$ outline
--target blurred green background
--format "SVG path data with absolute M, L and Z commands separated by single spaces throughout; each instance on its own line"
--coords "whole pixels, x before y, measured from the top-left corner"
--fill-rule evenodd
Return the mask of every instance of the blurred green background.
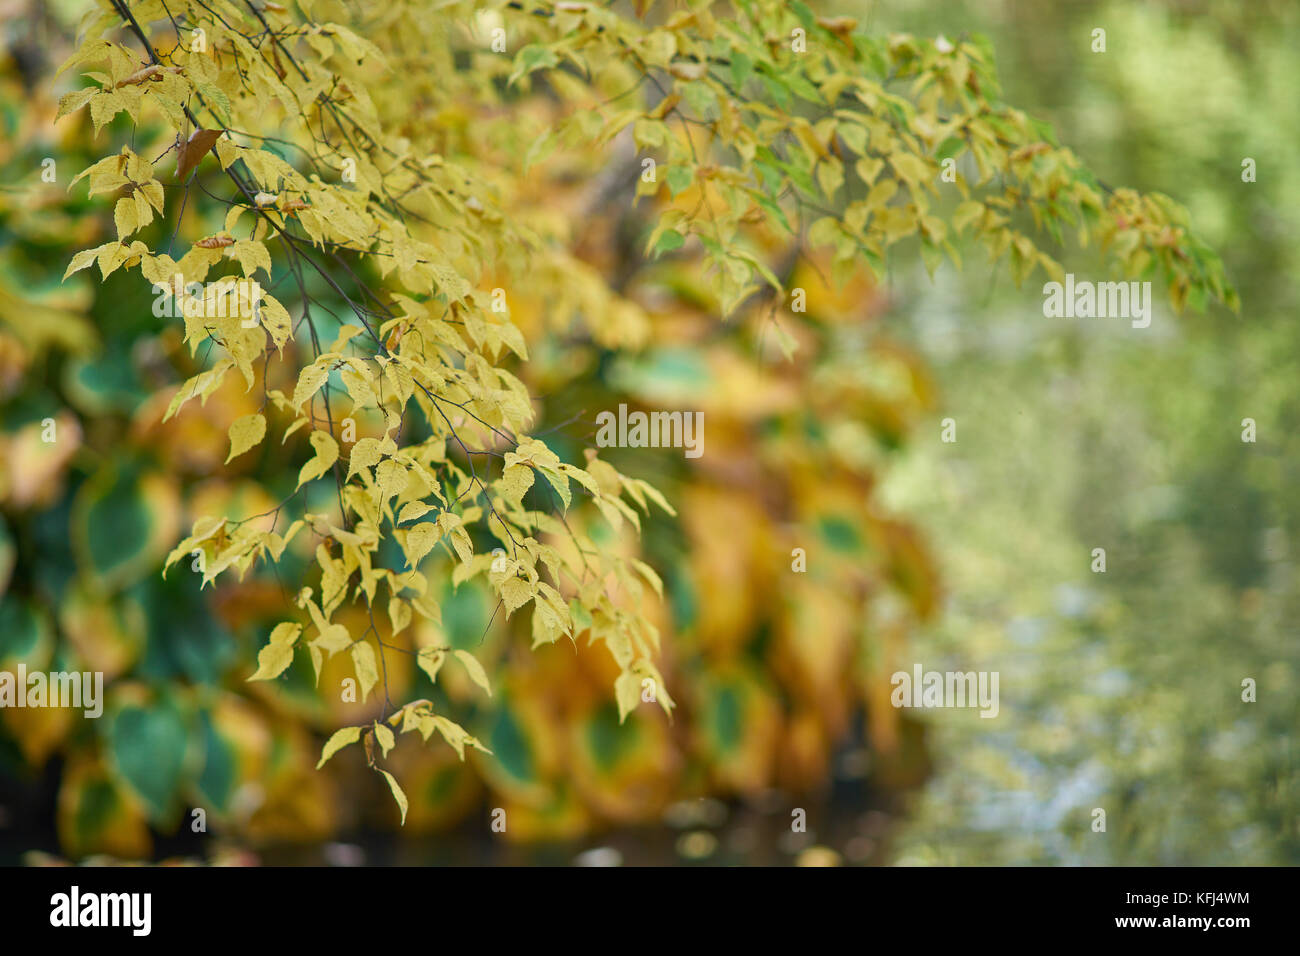
M 955 2 L 876 5 L 876 25 L 919 32 L 984 31 L 994 42 L 1008 99 L 1049 122 L 1104 181 L 1167 193 L 1188 206 L 1197 229 L 1221 254 L 1242 296 L 1242 313 L 1174 316 L 1160 298 L 1149 330 L 1102 319 L 1044 319 L 1037 288 L 1017 293 L 1003 275 L 941 273 L 933 284 L 910 268 L 896 272 L 898 308 L 888 322 L 925 352 L 943 392 L 939 407 L 887 480 L 885 498 L 931 532 L 948 594 L 943 615 L 913 645 L 926 667 L 1001 670 L 1002 713 L 997 720 L 970 720 L 958 712 L 933 711 L 940 765 L 894 843 L 894 859 L 903 863 L 1294 864 L 1300 861 L 1300 756 L 1294 734 L 1300 724 L 1297 559 L 1300 542 L 1300 324 L 1297 320 L 1300 254 L 1300 56 L 1300 5 L 1289 2 Z M 1082 279 L 1097 260 L 1085 249 L 1062 260 Z M 942 417 L 958 420 L 958 443 L 937 441 Z M 1107 833 L 1091 832 L 1092 810 L 1107 810 Z M 1106 29 L 1107 51 L 1091 52 L 1092 30 Z M 1106 549 L 1107 571 L 1093 574 L 1091 551 Z M 1241 681 L 1257 681 L 1257 703 L 1243 703 Z M 1257 443 L 1242 442 L 1243 418 L 1257 423 Z M 1242 182 L 1242 159 L 1257 162 L 1256 182 Z

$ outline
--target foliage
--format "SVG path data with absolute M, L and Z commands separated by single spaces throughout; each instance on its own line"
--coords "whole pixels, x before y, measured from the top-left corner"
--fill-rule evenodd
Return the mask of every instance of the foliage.
M 797 3 L 639 5 L 635 18 L 600 4 L 397 2 L 359 11 L 353 4 L 109 1 L 87 16 L 64 68 L 91 81 L 63 95 L 57 117 L 81 116 L 121 145 L 90 160 L 72 190 L 75 217 L 111 205 L 114 235 L 75 252 L 63 278 L 131 292 L 128 342 L 173 313 L 184 327 L 154 370 L 183 379 L 154 397 L 126 387 L 151 454 L 93 470 L 59 520 L 71 529 L 76 602 L 59 609 L 58 633 L 114 678 L 136 663 L 141 601 L 183 617 L 196 599 L 175 576 L 190 564 L 208 585 L 264 581 L 243 623 L 272 619 L 249 678 L 309 707 L 314 683 L 328 699 L 345 676 L 357 682 L 359 722 L 334 731 L 318 762 L 357 742 L 406 815 L 417 811 L 395 776 L 395 731 L 491 752 L 486 773 L 560 831 L 573 825 L 573 807 L 537 796 L 539 778 L 561 776 L 538 735 L 581 666 L 612 682 L 619 731 L 593 710 L 584 734 L 661 750 L 667 731 L 638 711 L 646 687 L 666 715 L 676 708 L 658 663 L 663 576 L 624 538 L 628 529 L 653 535 L 675 505 L 615 454 L 579 451 L 537 396 L 584 388 L 574 352 L 609 356 L 596 396 L 616 389 L 654 401 L 663 370 L 703 352 L 712 390 L 684 392 L 722 420 L 723 462 L 745 461 L 757 434 L 761 474 L 744 490 L 725 469 L 699 479 L 677 472 L 687 537 L 660 550 L 692 568 L 669 578 L 675 630 L 698 641 L 691 723 L 714 788 L 752 790 L 772 777 L 771 758 L 738 757 L 738 735 L 756 754 L 772 746 L 762 730 L 788 719 L 803 784 L 816 779 L 879 660 L 878 645 L 902 637 L 879 594 L 900 591 L 923 617 L 936 606 L 928 560 L 910 530 L 879 515 L 870 500 L 874 468 L 928 401 L 926 376 L 907 353 L 839 326 L 833 316 L 851 310 L 829 290 L 803 314 L 783 311 L 788 291 L 822 288 L 819 265 L 861 295 L 886 271 L 895 244 L 913 240 L 931 271 L 945 254 L 960 266 L 962 234 L 1010 265 L 1016 281 L 1061 270 L 1031 236 L 1075 234 L 1131 276 L 1162 275 L 1175 306 L 1237 301 L 1216 256 L 1189 232 L 1184 211 L 1167 197 L 1105 187 L 1041 124 L 1003 103 L 986 42 L 874 35 Z M 248 712 L 243 694 L 177 703 L 175 685 L 123 686 L 104 738 L 109 767 L 85 750 L 68 777 L 125 780 L 159 825 L 175 818 L 183 778 L 229 807 L 240 769 L 214 762 L 223 728 Z M 65 305 L 58 326 L 31 333 L 6 314 L 24 358 L 70 349 L 69 392 L 86 395 L 87 422 L 122 403 L 113 360 L 91 360 L 86 323 Z M 739 598 L 813 534 L 868 563 L 825 573 L 791 606 Z M 57 582 L 23 578 L 4 600 L 25 622 L 33 661 L 54 645 L 48 595 L 66 593 L 70 570 Z M 785 623 L 771 664 L 796 704 L 787 718 L 737 649 L 769 615 Z M 492 621 L 520 615 L 539 657 L 536 667 L 503 652 L 504 692 L 480 662 Z M 136 584 L 179 536 L 182 502 L 169 473 L 200 477 L 225 467 L 248 477 L 183 505 L 195 520 L 167 557 L 168 578 Z M 740 317 L 758 348 L 772 331 L 786 364 L 701 344 L 718 315 Z M 218 634 L 152 673 L 208 685 L 229 665 Z M 616 222 L 633 233 L 632 249 L 585 249 L 580 217 L 645 199 Z M 48 490 L 10 456 L 8 506 L 47 504 Z M 562 637 L 576 650 L 601 641 L 614 665 L 540 663 Z M 489 706 L 469 691 L 503 694 L 487 734 L 473 735 L 448 710 Z M 893 745 L 896 713 L 869 699 L 876 745 Z M 675 310 L 683 346 L 620 363 L 611 356 L 671 338 Z M 557 211 L 573 174 L 596 178 L 596 196 Z M 753 553 L 735 581 L 723 570 L 742 527 Z M 643 814 L 663 793 L 631 806 L 585 794 L 607 816 Z M 141 734 L 170 758 L 145 765 L 124 758 Z M 203 411 L 218 408 L 227 444 L 213 457 Z M 764 515 L 772 488 L 789 497 L 788 525 Z M 884 608 L 868 629 L 842 626 L 870 602 Z M 282 793 L 305 784 L 298 764 L 275 780 Z M 607 747 L 591 772 L 618 781 Z M 430 693 L 401 700 L 418 668 Z M 647 289 L 668 290 L 671 309 L 649 307 Z M 850 349 L 871 344 L 878 355 L 865 370 Z M 165 640 L 150 632 L 140 677 Z M 184 740 L 206 738 L 206 758 L 193 759 Z M 962 163 L 953 184 L 941 179 L 945 159 Z M 75 639 L 104 626 L 119 640 Z M 261 281 L 257 304 L 233 293 Z M 695 580 L 695 617 L 679 606 Z M 46 453 L 47 476 L 68 463 Z

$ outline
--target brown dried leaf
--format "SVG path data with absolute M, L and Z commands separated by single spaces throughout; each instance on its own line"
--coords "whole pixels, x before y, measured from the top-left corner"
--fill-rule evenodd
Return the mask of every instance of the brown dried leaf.
M 195 245 L 200 248 L 211 249 L 225 248 L 235 243 L 235 239 L 228 235 L 214 235 L 198 241 Z
M 844 16 L 832 17 L 834 18 L 820 17 L 817 18 L 818 25 L 837 35 L 844 36 L 852 32 L 857 26 L 857 20 L 853 18 Z
M 160 78 L 163 71 L 162 65 L 154 64 L 142 68 L 124 79 L 115 84 L 115 88 L 119 88 L 129 85 L 138 85 L 151 78 L 156 77 Z
M 177 155 L 177 164 L 176 175 L 178 179 L 183 180 L 198 166 L 204 156 L 222 135 L 224 130 L 195 129 L 186 142 L 179 147 Z

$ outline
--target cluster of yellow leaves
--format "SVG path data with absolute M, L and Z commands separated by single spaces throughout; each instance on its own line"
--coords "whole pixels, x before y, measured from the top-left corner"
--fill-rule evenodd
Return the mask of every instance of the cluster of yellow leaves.
M 870 36 L 846 18 L 818 18 L 800 1 L 736 0 L 734 16 L 718 17 L 706 0 L 679 4 L 654 27 L 592 2 L 489 3 L 513 40 L 509 57 L 473 45 L 480 3 L 408 0 L 353 13 L 354 25 L 314 21 L 311 2 L 287 8 L 226 0 L 127 3 L 136 49 L 122 34 L 122 8 L 107 3 L 87 20 L 81 46 L 62 68 L 87 67 L 91 85 L 63 97 L 60 116 L 87 108 L 97 132 L 124 112 L 137 127 L 160 119 L 171 131 L 178 189 L 195 173 L 235 186 L 221 230 L 195 240 L 178 260 L 132 237 L 165 212 L 164 189 L 150 162 L 126 148 L 86 169 L 91 195 L 113 193 L 116 240 L 74 255 L 67 275 L 98 263 L 102 277 L 130 267 L 178 301 L 192 355 L 206 357 L 172 399 L 167 418 L 196 396 L 204 402 L 236 368 L 252 390 L 273 350 L 298 369 L 291 389 L 261 382 L 266 402 L 229 426 L 229 460 L 302 431 L 310 451 L 296 483 L 334 482 L 339 508 L 334 514 L 304 513 L 281 534 L 252 520 L 200 519 L 166 564 L 202 550 L 205 586 L 228 569 L 243 575 L 259 560 L 277 561 L 298 533 L 312 538 L 318 584 L 299 593 L 300 618 L 275 627 L 251 680 L 272 680 L 289 668 L 302 636 L 317 675 L 333 655 L 347 651 L 365 699 L 383 678 L 373 645 L 334 620 L 345 601 L 384 608 L 396 640 L 417 616 L 440 622 L 429 570 L 450 562 L 455 585 L 483 575 L 508 615 L 530 612 L 534 645 L 581 637 L 603 641 L 621 670 L 613 690 L 624 718 L 650 681 L 665 712 L 674 706 L 654 662 L 659 632 L 614 598 L 664 586 L 648 564 L 610 554 L 568 527 L 565 511 L 590 505 L 617 531 L 668 504 L 650 484 L 624 475 L 589 451 L 585 468 L 564 462 L 541 440 L 527 437 L 535 415 L 527 388 L 505 366 L 529 353 L 507 303 L 513 283 L 547 281 L 556 311 L 599 327 L 612 343 L 644 336 L 644 317 L 553 239 L 563 226 L 517 220 L 501 202 L 500 177 L 517 177 L 559 148 L 608 148 L 623 130 L 657 174 L 638 178 L 635 193 L 663 204 L 647 248 L 659 255 L 694 240 L 705 252 L 724 314 L 765 286 L 784 291 L 757 239 L 760 228 L 833 249 L 836 276 L 882 265 L 888 247 L 915 236 L 931 269 L 943 253 L 961 263 L 953 235 L 968 229 L 1021 280 L 1035 267 L 1060 270 L 1013 221 L 1021 213 L 1055 238 L 1062 222 L 1100 240 L 1130 271 L 1164 267 L 1181 300 L 1234 299 L 1216 259 L 1185 232 L 1181 209 L 1164 198 L 1102 193 L 1074 156 L 1052 144 L 1046 128 L 995 101 L 997 83 L 987 53 L 977 42 Z M 501 154 L 485 163 L 457 144 L 459 100 L 503 102 L 544 75 L 551 95 L 573 105 L 565 122 L 524 144 L 510 111 L 485 124 Z M 441 735 L 460 754 L 479 743 L 423 701 L 332 737 L 321 758 L 364 738 L 372 767 L 393 747 L 392 727 Z M 308 278 L 324 282 L 355 316 L 328 346 L 319 339 Z M 944 161 L 959 159 L 975 170 L 958 175 L 950 202 L 939 175 Z M 416 662 L 435 681 L 447 649 L 419 647 Z M 405 569 L 384 568 L 377 554 L 389 538 L 401 548 Z M 381 280 L 378 292 L 338 262 L 363 261 Z M 472 654 L 453 654 L 485 691 L 488 679 Z M 278 294 L 231 295 L 259 274 Z M 343 416 L 370 429 L 352 442 L 338 430 Z M 417 416 L 431 434 L 415 442 L 405 425 Z M 475 550 L 475 537 L 499 541 L 499 554 Z M 455 57 L 470 53 L 475 69 L 458 72 Z M 611 95 L 647 86 L 658 97 Z M 406 813 L 401 787 L 381 769 Z
M 656 160 L 656 175 L 640 177 L 635 194 L 668 200 L 646 249 L 663 254 L 695 236 L 715 271 L 720 309 L 726 315 L 765 285 L 783 294 L 782 283 L 757 253 L 752 237 L 754 223 L 833 251 L 833 272 L 841 282 L 864 265 L 880 275 L 889 246 L 914 237 L 931 273 L 945 254 L 960 268 L 962 259 L 946 219 L 958 230 L 969 225 L 994 262 L 1007 255 L 1017 284 L 1038 267 L 1057 279 L 1061 267 L 1038 247 L 1019 220 L 1061 242 L 1063 227 L 1076 227 L 1081 243 L 1100 238 L 1114 263 L 1131 277 L 1163 270 L 1175 307 L 1217 300 L 1235 308 L 1238 300 L 1215 253 L 1189 235 L 1185 210 L 1164 196 L 1140 197 L 1100 186 L 1071 151 L 1057 146 L 1048 127 L 997 101 L 998 84 L 988 47 L 979 41 L 868 35 L 850 19 L 817 17 L 802 1 L 738 0 L 736 17 L 722 17 L 708 1 L 678 5 L 659 26 L 647 27 L 598 4 L 539 4 L 550 16 L 521 12 L 509 20 L 511 33 L 530 39 L 498 73 L 509 83 L 526 84 L 536 73 L 581 106 L 561 126 L 544 131 L 529 150 L 526 162 L 539 161 L 559 145 L 605 144 L 628 128 L 641 157 Z M 611 72 L 650 78 L 660 96 L 645 105 L 610 105 Z

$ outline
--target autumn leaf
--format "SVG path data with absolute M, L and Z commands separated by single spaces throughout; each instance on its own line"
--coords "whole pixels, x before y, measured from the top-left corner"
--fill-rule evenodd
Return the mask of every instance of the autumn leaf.
M 37 651 L 91 629 L 123 680 L 137 682 L 157 669 L 132 635 L 164 633 L 135 600 L 132 572 L 194 563 L 233 634 L 276 611 L 280 584 L 311 623 L 282 622 L 238 671 L 255 684 L 289 673 L 303 633 L 322 699 L 337 665 L 354 672 L 363 700 L 386 678 L 384 718 L 331 735 L 317 766 L 359 739 L 407 819 L 407 797 L 379 763 L 394 747 L 393 720 L 464 753 L 482 745 L 450 717 L 386 698 L 442 676 L 437 705 L 474 711 L 464 681 L 520 710 L 549 780 L 591 736 L 547 729 L 547 714 L 583 722 L 612 689 L 621 722 L 639 706 L 647 679 L 665 713 L 673 710 L 655 662 L 666 656 L 702 686 L 728 683 L 723 751 L 682 777 L 737 791 L 764 786 L 772 768 L 745 754 L 793 754 L 792 767 L 838 745 L 822 714 L 855 713 L 864 700 L 857 638 L 836 625 L 864 611 L 863 572 L 928 609 L 936 586 L 927 556 L 881 528 L 874 444 L 894 445 L 931 411 L 926 376 L 904 347 L 876 343 L 861 357 L 844 318 L 873 319 L 894 262 L 914 253 L 929 270 L 975 246 L 995 263 L 1007 255 L 1015 279 L 1062 269 L 1035 241 L 1094 243 L 1116 274 L 1161 275 L 1175 305 L 1237 302 L 1220 262 L 1192 233 L 1186 212 L 1169 198 L 1102 186 L 1046 126 L 998 100 L 994 70 L 981 42 L 882 33 L 844 16 L 818 18 L 805 2 L 751 0 L 741 18 L 716 19 L 706 4 L 632 5 L 566 2 L 498 11 L 510 43 L 474 50 L 459 6 L 437 3 L 343 23 L 318 23 L 309 4 L 248 3 L 236 19 L 189 0 L 175 0 L 173 24 L 207 24 L 205 51 L 173 38 L 115 15 L 87 17 L 72 58 L 92 83 L 59 98 L 58 116 L 88 108 L 92 126 L 150 146 L 142 155 L 114 140 L 87 159 L 88 198 L 58 210 L 113 220 L 107 243 L 68 251 L 66 304 L 1 295 L 18 338 L 0 336 L 3 387 L 108 349 L 143 390 L 181 374 L 156 430 L 150 403 L 127 431 L 106 422 L 119 387 L 88 366 L 65 384 L 94 452 L 31 454 L 24 431 L 0 434 L 0 490 L 22 514 L 41 495 L 72 522 L 77 599 L 34 616 L 15 604 Z M 708 408 L 722 438 L 707 470 L 664 448 L 614 459 L 653 476 L 655 486 L 599 458 L 581 419 L 620 400 L 670 407 L 677 398 Z M 200 303 L 177 324 L 99 322 L 125 300 L 99 280 L 136 268 L 164 306 Z M 256 721 L 274 721 L 276 757 L 291 770 L 311 712 L 295 697 L 263 708 L 282 685 L 260 687 Z M 842 553 L 793 589 L 775 586 L 773 555 L 820 534 Z M 645 786 L 624 784 L 622 765 L 608 793 L 578 772 L 564 819 L 602 819 Z M 528 665 L 511 652 L 483 658 L 450 646 L 485 627 L 498 638 L 527 629 L 535 648 L 573 641 Z M 259 317 L 212 313 L 203 294 L 267 273 Z M 748 328 L 769 328 L 789 361 L 775 368 L 751 358 L 719 320 L 734 310 Z M 176 180 L 166 229 L 148 229 L 167 196 L 153 169 L 158 122 L 175 135 Z M 5 555 L 39 553 L 38 541 L 11 548 L 0 521 L 0 588 L 8 601 L 28 602 L 31 573 L 9 575 Z M 132 461 L 172 470 L 147 485 L 99 457 L 116 435 Z M 229 463 L 264 444 L 269 420 L 282 426 L 279 442 L 240 461 L 236 483 L 211 473 L 226 430 Z M 603 672 L 613 688 L 538 708 L 538 700 Z M 648 721 L 623 742 L 649 766 L 666 768 Z M 219 756 L 266 785 L 263 748 Z M 66 156 L 94 147 L 82 122 L 64 124 Z M 183 539 L 176 525 L 189 508 L 220 510 Z M 742 655 L 755 678 L 722 671 L 756 634 L 774 634 Z M 765 719 L 757 700 L 790 697 L 798 711 Z M 680 506 L 683 549 L 660 523 Z M 943 180 L 938 164 L 953 157 L 972 175 Z M 870 708 L 873 733 L 895 719 L 888 705 Z M 678 646 L 663 654 L 657 622 L 668 620 Z M 72 219 L 68 239 L 88 242 L 96 230 Z M 65 747 L 102 759 L 83 733 Z M 412 777 L 423 816 L 429 779 Z M 295 814 L 268 802 L 267 819 L 294 820 Z M 134 326 L 163 330 L 145 349 Z M 185 691 L 205 708 L 226 695 Z M 19 233 L 40 215 L 6 219 Z M 50 405 L 18 391 L 22 409 Z
M 258 667 L 254 674 L 249 677 L 248 681 L 267 680 L 276 677 L 286 669 L 292 661 L 293 655 L 293 649 L 292 645 L 280 642 L 272 641 L 260 650 L 258 656 Z
M 327 473 L 337 460 L 339 455 L 339 449 L 338 444 L 332 436 L 325 432 L 319 431 L 313 431 L 309 439 L 310 444 L 315 451 L 314 457 L 301 467 L 298 482 L 299 487 L 309 481 L 317 479 Z
M 361 689 L 362 701 L 367 699 L 370 692 L 379 680 L 377 661 L 373 647 L 364 640 L 353 645 L 351 649 L 351 655 L 358 681 Z
M 502 582 L 501 589 L 501 596 L 508 614 L 512 613 L 533 597 L 533 592 L 526 581 L 516 577 L 511 577 Z
M 226 463 L 256 446 L 263 440 L 266 430 L 266 419 L 260 412 L 238 418 L 229 428 L 230 450 Z
M 491 690 L 486 673 L 481 664 L 474 656 L 467 651 L 458 648 L 453 652 L 457 660 L 464 666 L 472 681 L 485 691 L 491 697 Z
M 206 154 L 223 134 L 224 130 L 196 128 L 182 144 L 178 136 L 176 178 L 182 181 L 197 167 Z
M 218 249 L 227 247 L 233 245 L 236 240 L 232 237 L 228 235 L 214 235 L 197 241 L 195 244 L 198 248 L 209 249 Z
M 321 756 L 316 766 L 318 770 L 336 753 L 348 744 L 355 743 L 360 737 L 362 727 L 344 727 L 334 733 L 323 747 Z
M 379 770 L 388 782 L 391 792 L 401 812 L 401 823 L 404 825 L 408 809 L 408 801 L 404 792 L 392 774 L 384 770 Z

